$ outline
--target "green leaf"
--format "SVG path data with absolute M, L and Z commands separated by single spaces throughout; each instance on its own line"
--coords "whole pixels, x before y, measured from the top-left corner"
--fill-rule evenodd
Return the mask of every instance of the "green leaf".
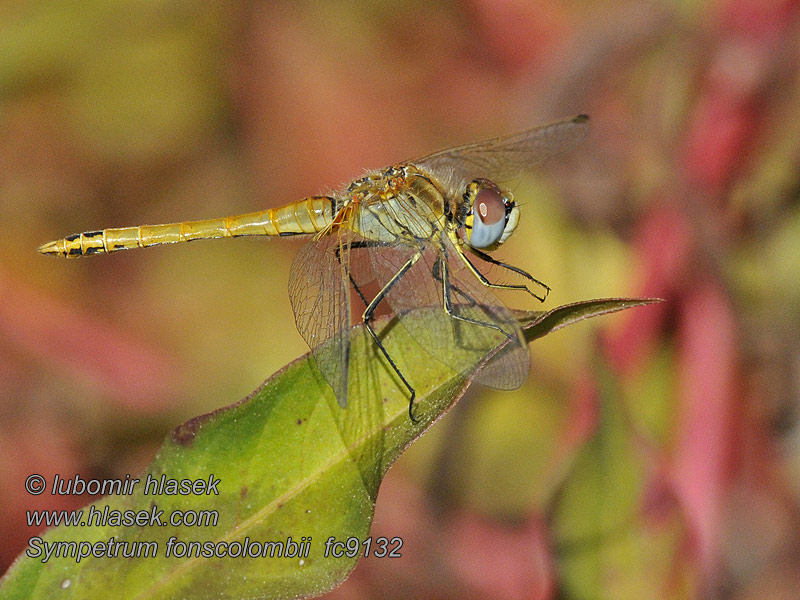
M 217 522 L 198 525 L 93 525 L 51 528 L 27 549 L 7 573 L 0 588 L 0 598 L 184 598 L 292 598 L 317 596 L 342 582 L 357 564 L 358 556 L 326 556 L 326 540 L 362 540 L 368 536 L 380 480 L 404 449 L 452 406 L 463 393 L 479 365 L 466 374 L 458 374 L 419 351 L 403 327 L 389 327 L 384 339 L 417 386 L 417 424 L 409 421 L 407 394 L 383 361 L 376 359 L 374 346 L 360 326 L 352 330 L 350 386 L 352 402 L 342 410 L 308 354 L 284 368 L 243 401 L 180 425 L 168 438 L 132 493 L 105 496 L 91 506 L 98 511 L 129 511 L 159 514 L 164 523 L 179 511 L 195 511 L 195 516 L 216 516 Z M 613 299 L 588 301 L 560 307 L 546 313 L 519 313 L 528 341 L 585 318 L 652 302 L 648 300 Z M 162 479 L 217 481 L 216 493 L 195 495 L 145 494 L 148 477 L 158 482 Z M 233 554 L 249 542 L 250 556 L 165 556 L 167 548 L 187 550 L 182 544 L 210 542 L 203 550 Z M 108 546 L 109 540 L 116 545 L 117 557 L 99 556 L 78 557 L 74 554 Z M 440 312 L 421 310 L 405 318 L 422 319 L 442 318 Z M 156 549 L 156 556 L 121 558 L 123 552 L 143 551 Z M 282 556 L 268 542 L 283 543 Z M 68 556 L 44 556 L 47 550 Z M 396 541 L 387 547 L 403 551 Z M 251 555 L 266 551 L 266 556 L 255 558 Z M 88 506 L 82 520 L 90 518 Z
M 527 341 L 530 342 L 567 326 L 589 318 L 620 311 L 632 307 L 662 302 L 662 299 L 651 298 L 628 299 L 624 298 L 611 298 L 576 302 L 561 306 L 545 313 L 529 312 L 516 312 L 523 327 Z

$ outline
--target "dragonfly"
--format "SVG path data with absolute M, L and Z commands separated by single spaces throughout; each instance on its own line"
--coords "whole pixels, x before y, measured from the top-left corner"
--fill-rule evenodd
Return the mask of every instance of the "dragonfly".
M 367 173 L 336 192 L 309 197 L 278 207 L 236 216 L 166 224 L 104 229 L 71 235 L 39 246 L 39 253 L 71 258 L 194 240 L 248 236 L 304 236 L 310 238 L 293 259 L 289 277 L 289 295 L 298 331 L 308 344 L 319 369 L 342 408 L 347 407 L 351 346 L 350 327 L 360 321 L 377 349 L 408 394 L 408 416 L 415 423 L 416 388 L 375 326 L 376 313 L 382 309 L 403 326 L 422 351 L 460 373 L 481 363 L 474 377 L 479 383 L 499 389 L 517 389 L 527 378 L 530 365 L 528 349 L 518 320 L 500 300 L 494 290 L 519 290 L 544 303 L 550 288 L 524 270 L 494 258 L 490 253 L 507 241 L 519 224 L 520 209 L 507 184 L 528 170 L 575 147 L 588 133 L 588 116 L 580 115 L 506 136 L 454 147 Z M 425 307 L 434 311 L 434 318 L 421 319 L 411 316 Z M 501 274 L 515 282 L 492 281 L 483 271 Z

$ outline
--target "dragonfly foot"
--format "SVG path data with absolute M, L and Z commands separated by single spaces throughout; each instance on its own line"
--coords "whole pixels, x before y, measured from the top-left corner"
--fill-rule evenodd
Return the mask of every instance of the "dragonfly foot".
M 415 405 L 414 404 L 415 395 L 412 391 L 412 395 L 409 402 L 409 410 L 408 408 L 409 417 L 413 424 L 418 424 L 420 421 L 414 414 Z
M 545 284 L 541 284 L 545 291 L 543 295 L 539 295 L 531 290 L 526 286 L 525 289 L 527 292 L 540 302 L 545 302 L 551 290 L 551 288 Z

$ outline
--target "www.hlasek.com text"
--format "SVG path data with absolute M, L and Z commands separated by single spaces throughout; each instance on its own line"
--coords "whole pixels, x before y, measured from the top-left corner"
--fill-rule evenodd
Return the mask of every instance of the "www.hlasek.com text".
M 159 527 L 169 525 L 175 527 L 181 526 L 190 527 L 215 527 L 218 523 L 220 513 L 216 510 L 191 510 L 173 509 L 167 514 L 154 503 L 149 509 L 131 510 L 112 509 L 109 505 L 102 506 L 92 505 L 87 509 L 69 510 L 26 510 L 27 526 L 32 527 L 53 527 L 58 526 L 75 527 Z

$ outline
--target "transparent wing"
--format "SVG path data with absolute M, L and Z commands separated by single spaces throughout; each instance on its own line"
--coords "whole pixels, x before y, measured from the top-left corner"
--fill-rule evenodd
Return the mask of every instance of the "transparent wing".
M 347 405 L 350 340 L 348 332 L 351 321 L 349 283 L 347 268 L 350 251 L 349 239 L 340 235 L 327 235 L 318 239 L 309 241 L 296 255 L 291 266 L 289 280 L 289 294 L 298 330 L 311 349 L 320 371 L 333 389 L 338 402 L 343 407 Z
M 589 126 L 586 114 L 506 136 L 464 145 L 444 150 L 407 162 L 429 172 L 449 188 L 449 193 L 461 193 L 468 182 L 476 178 L 486 178 L 496 182 L 502 182 L 513 178 L 550 158 L 568 151 L 578 144 L 587 135 Z
M 529 354 L 517 320 L 499 301 L 491 290 L 482 284 L 460 259 L 450 242 L 445 240 L 440 247 L 436 244 L 417 245 L 372 246 L 368 249 L 378 281 L 387 282 L 418 252 L 422 256 L 386 294 L 385 302 L 389 304 L 398 321 L 425 352 L 460 373 L 472 368 L 483 359 L 492 356 L 476 376 L 476 380 L 485 385 L 503 389 L 516 389 L 526 380 L 529 368 Z M 426 319 L 405 319 L 411 310 L 430 310 Z M 444 306 L 448 297 L 451 315 Z
M 456 312 L 480 321 L 493 323 L 501 329 L 503 336 L 483 326 L 470 325 L 472 335 L 481 335 L 483 356 L 489 358 L 476 375 L 475 380 L 486 386 L 501 389 L 518 389 L 527 379 L 530 367 L 529 350 L 518 320 L 512 314 L 499 300 L 491 289 L 483 285 L 472 272 L 468 270 L 460 258 L 450 258 L 451 270 L 450 285 L 453 290 L 452 294 L 458 301 L 455 306 Z M 463 326 L 456 320 L 456 326 Z

